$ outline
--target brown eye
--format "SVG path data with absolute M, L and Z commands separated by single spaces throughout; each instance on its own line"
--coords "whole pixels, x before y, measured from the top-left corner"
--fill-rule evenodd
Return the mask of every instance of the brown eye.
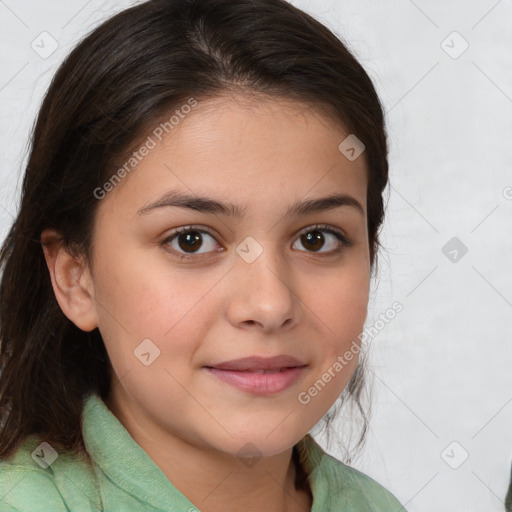
M 202 235 L 197 231 L 192 231 L 187 233 L 180 233 L 177 237 L 178 244 L 180 248 L 186 252 L 193 252 L 197 249 L 202 245 Z
M 342 251 L 344 248 L 352 245 L 345 236 L 344 234 L 328 226 L 314 226 L 304 231 L 300 235 L 299 240 L 303 247 L 309 252 L 316 252 L 321 254 L 328 253 L 334 253 Z
M 315 230 L 306 234 L 301 236 L 301 242 L 304 247 L 313 251 L 318 251 L 323 246 L 324 242 L 324 237 L 320 231 Z
M 216 251 L 218 245 L 214 237 L 208 232 L 202 229 L 196 229 L 188 227 L 177 229 L 173 234 L 162 241 L 162 245 L 166 246 L 170 246 L 172 252 L 176 253 L 182 258 L 188 258 L 187 254 L 193 255 Z

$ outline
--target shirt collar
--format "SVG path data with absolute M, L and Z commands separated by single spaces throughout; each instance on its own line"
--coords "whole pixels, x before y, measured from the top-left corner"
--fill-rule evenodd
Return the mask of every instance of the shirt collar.
M 166 510 L 170 503 L 181 510 L 194 509 L 194 505 L 180 492 L 176 489 L 157 465 L 134 439 L 97 394 L 91 394 L 85 399 L 83 418 L 83 435 L 86 448 L 94 461 L 111 480 L 119 487 L 138 498 L 146 501 L 157 508 Z M 322 510 L 326 495 L 328 495 L 327 482 L 320 478 L 319 468 L 326 454 L 309 433 L 294 446 L 298 451 L 301 464 L 307 476 L 313 497 L 312 512 Z M 152 482 L 150 488 L 146 485 L 148 481 Z
M 91 394 L 85 399 L 83 418 L 83 435 L 86 448 L 94 461 L 109 478 L 119 487 L 136 497 L 149 503 L 157 509 L 167 510 L 171 503 L 177 510 L 194 510 L 194 505 L 171 484 L 166 476 L 134 439 L 97 394 Z M 147 482 L 151 482 L 151 486 L 147 486 Z

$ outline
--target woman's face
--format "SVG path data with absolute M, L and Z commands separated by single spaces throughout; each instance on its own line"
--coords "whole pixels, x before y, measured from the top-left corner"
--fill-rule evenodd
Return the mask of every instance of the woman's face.
M 341 393 L 355 369 L 357 357 L 345 358 L 347 350 L 357 355 L 357 340 L 365 321 L 369 290 L 370 268 L 366 212 L 367 171 L 364 154 L 351 162 L 337 147 L 350 134 L 303 105 L 263 98 L 256 101 L 226 97 L 199 103 L 167 133 L 157 122 L 143 142 L 148 150 L 139 151 L 140 162 L 100 202 L 95 223 L 92 282 L 96 322 L 105 344 L 115 373 L 109 401 L 149 432 L 235 455 L 251 446 L 258 454 L 273 455 L 293 446 L 320 420 Z M 237 364 L 229 361 L 259 357 Z M 267 361 L 277 356 L 290 356 L 281 360 Z

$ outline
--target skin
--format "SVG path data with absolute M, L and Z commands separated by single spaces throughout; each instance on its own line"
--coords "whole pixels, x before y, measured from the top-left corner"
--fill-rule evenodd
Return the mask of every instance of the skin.
M 57 300 L 65 315 L 85 332 L 99 328 L 113 367 L 112 387 L 106 403 L 125 428 L 179 490 L 204 512 L 311 510 L 310 488 L 296 489 L 294 483 L 296 469 L 291 458 L 293 446 L 317 424 L 339 396 L 356 367 L 357 356 L 307 404 L 299 403 L 298 394 L 309 389 L 350 346 L 364 327 L 371 276 L 366 212 L 367 170 L 364 155 L 351 162 L 337 148 L 350 132 L 303 104 L 274 99 L 224 96 L 199 103 L 97 206 L 92 266 L 52 241 L 55 231 L 43 232 L 44 251 Z M 297 383 L 274 395 L 259 396 L 240 390 L 212 376 L 203 366 L 253 355 L 270 356 L 289 353 L 308 364 Z M 156 208 L 141 216 L 136 212 L 171 189 L 237 204 L 247 210 L 243 219 L 175 207 Z M 336 193 L 351 195 L 362 205 L 363 214 L 351 205 L 287 218 L 284 213 L 293 202 L 324 197 Z M 163 244 L 176 228 L 191 226 L 211 229 L 213 236 L 204 233 L 195 253 L 187 252 L 183 235 Z M 342 231 L 351 243 L 348 247 L 331 234 L 320 231 L 321 241 L 308 245 L 301 234 L 315 231 L 314 225 L 321 223 Z M 147 367 L 133 354 L 136 347 L 147 337 L 160 349 L 160 355 Z M 252 264 L 241 258 L 235 249 L 250 235 L 264 251 Z M 250 441 L 262 457 L 251 468 L 236 454 Z

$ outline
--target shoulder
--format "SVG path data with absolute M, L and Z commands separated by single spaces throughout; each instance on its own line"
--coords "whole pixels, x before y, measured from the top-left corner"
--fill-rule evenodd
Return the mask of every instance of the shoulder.
M 9 459 L 0 459 L 0 512 L 34 512 L 38 511 L 67 512 L 71 509 L 78 512 L 95 510 L 99 508 L 93 492 L 92 469 L 88 469 L 82 459 L 73 454 L 67 453 L 58 453 L 47 443 L 43 442 L 35 436 L 30 436 L 21 444 Z
M 325 453 L 325 465 L 339 484 L 339 488 L 345 490 L 347 497 L 347 502 L 366 511 L 393 512 L 406 512 L 405 509 L 394 495 L 382 485 L 366 474 L 354 468 L 347 465 Z
M 353 512 L 406 512 L 404 508 L 392 493 L 366 474 L 343 463 L 329 454 L 308 434 L 297 446 L 305 472 L 309 477 L 309 481 L 313 492 L 314 504 L 313 510 L 349 510 Z
M 369 476 L 354 468 L 343 465 L 345 474 L 350 484 L 351 491 L 358 500 L 364 502 L 369 508 L 366 510 L 378 510 L 382 512 L 405 512 L 405 509 L 393 494 L 379 483 Z

